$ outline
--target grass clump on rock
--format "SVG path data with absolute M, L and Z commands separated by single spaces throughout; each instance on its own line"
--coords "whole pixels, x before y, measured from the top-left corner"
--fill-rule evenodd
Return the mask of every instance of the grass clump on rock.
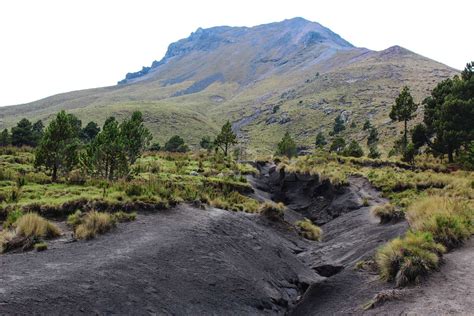
M 283 203 L 265 202 L 260 206 L 259 210 L 261 215 L 273 221 L 283 220 L 285 207 Z
M 44 242 L 39 242 L 41 243 L 37 243 L 34 245 L 34 249 L 39 252 L 47 250 L 48 247 L 46 243 Z
M 305 220 L 298 221 L 294 224 L 299 228 L 299 231 L 300 235 L 307 239 L 315 241 L 320 241 L 322 237 L 322 229 L 314 224 L 308 219 L 303 219 Z
M 75 229 L 75 234 L 76 238 L 81 239 L 91 239 L 95 237 L 99 234 L 103 234 L 109 231 L 115 227 L 116 223 L 115 219 L 110 214 L 101 212 L 91 211 L 83 216 L 81 220 L 79 225 Z
M 375 207 L 372 212 L 376 216 L 380 218 L 380 223 L 384 224 L 387 223 L 396 221 L 400 220 L 404 218 L 404 212 L 400 209 L 389 203 L 386 203 L 386 204 Z
M 402 286 L 419 281 L 420 277 L 425 275 L 431 271 L 438 268 L 441 255 L 446 251 L 445 247 L 434 240 L 432 235 L 428 232 L 414 232 L 410 231 L 402 238 L 397 238 L 389 242 L 383 246 L 377 251 L 375 260 L 379 268 L 379 272 L 382 279 L 386 281 L 395 281 L 397 286 Z

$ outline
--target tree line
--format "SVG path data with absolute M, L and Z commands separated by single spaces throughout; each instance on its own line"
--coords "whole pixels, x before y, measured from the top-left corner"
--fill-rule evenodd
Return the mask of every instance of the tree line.
M 438 157 L 447 157 L 450 164 L 456 159 L 470 168 L 474 168 L 474 61 L 467 64 L 460 76 L 456 75 L 439 83 L 421 103 L 424 107 L 423 121 L 409 130 L 409 122 L 415 117 L 419 104 L 416 104 L 408 86 L 403 87 L 396 99 L 389 114 L 391 120 L 403 123 L 403 133 L 401 138 L 396 140 L 389 156 L 400 154 L 404 161 L 414 163 L 415 156 L 424 151 Z M 329 135 L 333 137 L 328 151 L 347 156 L 362 157 L 365 153 L 357 141 L 353 140 L 348 144 L 339 134 L 346 129 L 344 120 L 340 114 L 335 118 L 333 128 Z M 367 156 L 371 158 L 380 158 L 381 154 L 378 150 L 379 135 L 378 131 L 367 119 L 363 125 L 363 130 L 367 132 L 367 145 L 369 149 Z M 277 146 L 276 154 L 291 157 L 297 155 L 297 145 L 287 131 Z M 319 132 L 316 136 L 315 147 L 323 150 L 328 143 L 323 133 Z

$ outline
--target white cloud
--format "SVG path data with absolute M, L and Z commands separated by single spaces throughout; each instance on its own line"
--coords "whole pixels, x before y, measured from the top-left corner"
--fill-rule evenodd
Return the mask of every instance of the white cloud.
M 17 0 L 0 2 L 0 105 L 15 104 L 31 101 L 57 93 L 80 89 L 111 85 L 123 78 L 126 72 L 135 71 L 163 56 L 169 43 L 187 36 L 198 27 L 209 27 L 218 25 L 251 26 L 299 16 L 325 25 L 355 45 L 378 50 L 397 44 L 458 69 L 463 68 L 465 63 L 474 58 L 474 43 L 471 39 L 472 27 L 468 12 L 471 8 L 471 1 L 417 1 L 413 0 L 383 1 L 358 0 L 304 1 L 300 0 L 284 1 L 257 1 L 253 0 L 225 1 L 206 0 L 196 1 L 158 1 L 136 0 L 132 1 L 98 0 L 63 1 L 59 0 Z

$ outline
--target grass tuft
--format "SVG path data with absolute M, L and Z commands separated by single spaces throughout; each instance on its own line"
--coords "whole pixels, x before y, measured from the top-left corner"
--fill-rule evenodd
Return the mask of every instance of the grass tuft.
M 76 227 L 75 232 L 76 238 L 81 239 L 91 239 L 95 237 L 99 234 L 103 234 L 111 230 L 116 224 L 115 220 L 110 214 L 92 211 L 83 216 L 80 224 Z
M 284 216 L 285 207 L 283 203 L 265 202 L 260 206 L 259 211 L 261 215 L 273 221 L 276 221 L 283 220 Z
M 120 223 L 125 222 L 135 221 L 136 219 L 137 214 L 136 212 L 128 213 L 122 211 L 118 211 L 120 212 L 117 212 L 112 215 L 113 219 Z
M 376 206 L 372 211 L 374 215 L 380 218 L 380 223 L 385 224 L 391 222 L 399 221 L 400 220 L 404 218 L 404 212 L 400 209 L 389 203 L 385 203 L 387 204 Z
M 54 224 L 47 220 L 42 217 L 36 213 L 27 213 L 19 218 L 13 225 L 16 229 L 16 235 L 28 238 L 51 238 L 59 236 L 61 233 L 60 229 Z
M 315 241 L 320 241 L 322 237 L 322 229 L 314 224 L 308 219 L 303 219 L 305 220 L 298 221 L 294 224 L 299 228 L 299 231 L 300 235 L 307 239 Z
M 435 242 L 432 236 L 429 232 L 413 232 L 409 231 L 403 238 L 397 238 L 389 242 L 383 246 L 377 251 L 375 260 L 379 268 L 379 273 L 382 279 L 386 281 L 395 281 L 397 286 L 403 286 L 410 283 L 418 282 L 421 276 L 425 275 L 429 272 L 438 268 L 440 257 L 446 250 L 444 246 Z

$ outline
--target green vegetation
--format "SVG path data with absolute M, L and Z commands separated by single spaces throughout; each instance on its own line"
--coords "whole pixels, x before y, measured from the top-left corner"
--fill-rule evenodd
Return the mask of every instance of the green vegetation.
M 341 116 L 342 115 L 338 115 L 335 119 L 333 127 L 333 133 L 334 135 L 338 134 L 346 129 L 345 128 L 344 122 Z
M 34 244 L 34 249 L 39 252 L 47 250 L 48 246 L 47 243 L 43 242 L 39 242 L 39 243 Z
M 174 135 L 167 141 L 164 147 L 164 150 L 170 152 L 185 152 L 189 151 L 189 149 L 185 142 L 183 138 L 177 135 Z
M 116 222 L 114 218 L 110 214 L 93 211 L 87 213 L 83 216 L 79 222 L 79 224 L 75 227 L 74 231 L 76 238 L 81 239 L 90 239 L 95 237 L 100 234 L 103 234 L 109 231 L 116 226 Z
M 397 97 L 389 115 L 391 119 L 395 121 L 399 121 L 404 123 L 403 149 L 406 150 L 408 143 L 408 122 L 413 118 L 418 106 L 414 101 L 409 89 L 406 85 Z
M 237 144 L 237 137 L 233 131 L 232 132 L 232 127 L 230 122 L 228 120 L 222 127 L 221 131 L 217 136 L 214 142 L 215 146 L 219 147 L 223 152 L 225 156 L 227 156 L 230 146 Z
M 112 216 L 114 220 L 120 223 L 124 222 L 128 222 L 136 220 L 137 214 L 136 212 L 128 213 L 127 213 L 123 211 L 120 211 L 112 214 Z
M 381 205 L 374 208 L 372 212 L 376 216 L 380 218 L 380 222 L 383 224 L 388 223 L 392 221 L 397 221 L 404 218 L 404 212 L 400 209 L 389 203 L 386 204 L 382 205 Z
M 445 252 L 445 248 L 441 245 L 435 242 L 430 233 L 426 232 L 408 232 L 404 238 L 397 238 L 391 241 L 381 248 L 379 250 L 376 255 L 376 261 L 379 268 L 381 278 L 387 281 L 395 281 L 397 286 L 403 286 L 410 283 L 418 282 L 420 277 L 429 273 L 429 272 L 438 268 L 440 255 Z
M 308 219 L 303 219 L 305 220 L 298 221 L 294 224 L 299 228 L 299 231 L 300 235 L 307 239 L 315 241 L 320 241 L 322 237 L 322 229 L 319 227 L 315 225 Z
M 293 157 L 297 155 L 297 148 L 295 143 L 288 132 L 286 132 L 279 144 L 278 142 L 277 150 L 276 154 L 278 155 L 285 156 L 289 158 Z
M 315 144 L 316 148 L 323 149 L 327 144 L 327 142 L 322 132 L 319 132 L 316 137 L 316 139 Z

